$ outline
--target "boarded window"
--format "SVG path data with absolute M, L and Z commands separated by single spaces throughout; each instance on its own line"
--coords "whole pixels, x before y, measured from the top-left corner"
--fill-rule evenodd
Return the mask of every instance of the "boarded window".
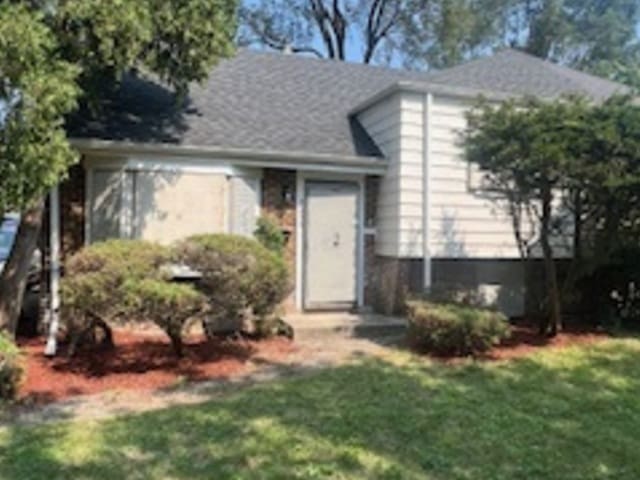
M 136 173 L 134 183 L 134 237 L 166 244 L 195 234 L 225 232 L 225 223 L 227 176 L 219 174 L 206 174 L 160 171 L 141 171 Z
M 231 199 L 230 220 L 231 232 L 235 234 L 247 236 L 252 236 L 255 229 L 259 206 L 259 183 L 258 179 L 250 177 L 233 177 L 231 185 Z
M 113 170 L 93 170 L 92 177 L 90 206 L 91 216 L 91 240 L 94 242 L 119 237 L 121 232 L 122 197 L 123 189 L 123 176 L 121 171 Z

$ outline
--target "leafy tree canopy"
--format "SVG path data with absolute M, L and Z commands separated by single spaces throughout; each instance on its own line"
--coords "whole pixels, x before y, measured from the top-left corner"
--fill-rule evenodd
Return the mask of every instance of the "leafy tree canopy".
M 221 58 L 232 54 L 236 29 L 236 0 L 0 0 L 0 215 L 9 210 L 23 212 L 23 218 L 10 259 L 0 278 L 0 328 L 13 329 L 19 312 L 27 271 L 36 241 L 42 210 L 42 198 L 48 189 L 59 182 L 77 158 L 68 141 L 64 126 L 65 117 L 83 101 L 97 111 L 102 101 L 128 70 L 137 68 L 154 74 L 176 90 L 179 99 L 185 95 L 191 82 L 205 79 L 213 65 Z
M 440 68 L 508 46 L 520 48 L 536 56 L 625 80 L 621 65 L 639 65 L 638 53 L 640 48 L 637 31 L 640 21 L 640 4 L 635 0 L 338 0 L 245 0 L 240 11 L 240 41 L 249 44 L 258 44 L 274 49 L 289 48 L 293 51 L 325 57 L 383 64 L 394 63 L 417 68 Z

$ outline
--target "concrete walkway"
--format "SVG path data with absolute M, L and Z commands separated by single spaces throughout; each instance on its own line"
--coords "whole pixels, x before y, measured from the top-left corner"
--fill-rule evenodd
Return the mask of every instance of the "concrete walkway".
M 0 430 L 18 425 L 34 425 L 66 420 L 94 420 L 182 405 L 191 405 L 205 402 L 236 389 L 288 377 L 311 374 L 323 368 L 334 367 L 364 356 L 382 357 L 392 353 L 404 337 L 396 335 L 392 337 L 379 337 L 374 340 L 336 336 L 329 342 L 324 338 L 316 338 L 296 341 L 298 349 L 287 357 L 283 362 L 275 364 L 262 362 L 258 359 L 251 362 L 250 368 L 244 373 L 226 380 L 213 380 L 187 384 L 181 387 L 168 390 L 152 391 L 117 391 L 77 397 L 43 406 L 29 407 L 17 407 L 0 414 Z
M 298 313 L 286 315 L 285 319 L 294 329 L 297 340 L 311 340 L 337 336 L 355 338 L 374 338 L 382 336 L 400 335 L 406 330 L 407 322 L 405 318 L 368 313 L 328 312 L 313 312 L 309 313 Z

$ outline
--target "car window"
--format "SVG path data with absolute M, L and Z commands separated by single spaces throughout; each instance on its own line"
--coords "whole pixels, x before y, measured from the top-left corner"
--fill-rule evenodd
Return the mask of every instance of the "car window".
M 5 261 L 9 255 L 14 241 L 18 226 L 19 220 L 15 217 L 11 216 L 4 218 L 0 227 L 0 261 Z

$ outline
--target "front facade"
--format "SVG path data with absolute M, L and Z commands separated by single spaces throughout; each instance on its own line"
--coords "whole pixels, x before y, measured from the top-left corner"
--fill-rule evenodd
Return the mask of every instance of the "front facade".
M 193 107 L 198 114 L 184 114 L 180 131 L 159 139 L 137 130 L 144 121 L 131 126 L 113 121 L 94 129 L 81 129 L 74 142 L 82 154 L 82 163 L 62 187 L 62 241 L 66 254 L 84 244 L 115 237 L 143 239 L 167 244 L 193 234 L 223 232 L 251 236 L 259 214 L 276 220 L 287 237 L 286 257 L 295 283 L 286 306 L 291 310 L 370 308 L 387 313 L 399 309 L 407 294 L 441 286 L 461 286 L 472 289 L 513 317 L 525 314 L 526 279 L 514 238 L 511 220 L 500 201 L 483 190 L 478 172 L 464 160 L 458 139 L 466 125 L 465 114 L 481 94 L 496 102 L 511 96 L 534 94 L 550 98 L 581 89 L 596 100 L 615 94 L 619 85 L 565 69 L 511 51 L 432 75 L 424 75 L 280 55 L 243 52 L 215 69 L 210 85 L 194 92 Z M 277 77 L 268 87 L 260 81 L 260 76 Z M 490 78 L 501 67 L 503 84 Z

